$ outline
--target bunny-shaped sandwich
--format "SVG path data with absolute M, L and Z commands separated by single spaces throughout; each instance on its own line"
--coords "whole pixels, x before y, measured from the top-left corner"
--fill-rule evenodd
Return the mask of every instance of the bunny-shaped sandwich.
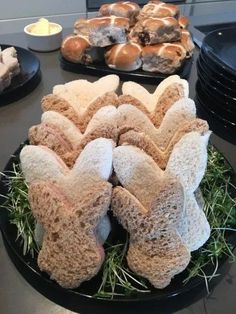
M 112 187 L 107 181 L 111 174 L 112 170 L 112 158 L 113 142 L 107 139 L 99 138 L 89 143 L 85 148 L 76 161 L 73 169 L 69 170 L 62 160 L 52 151 L 45 147 L 41 146 L 25 146 L 22 150 L 20 156 L 21 164 L 24 175 L 29 186 L 29 200 L 32 211 L 37 220 L 43 227 L 45 231 L 42 247 L 38 256 L 38 264 L 41 270 L 45 271 L 63 287 L 70 288 L 78 287 L 83 281 L 88 280 L 98 273 L 104 259 L 104 252 L 101 244 L 97 236 L 97 229 L 104 218 L 109 207 L 111 199 Z
M 44 112 L 41 118 L 41 124 L 33 126 L 29 129 L 29 136 L 30 144 L 35 145 L 44 145 L 56 152 L 69 168 L 73 167 L 75 161 L 88 142 L 100 137 L 112 139 L 115 143 L 117 141 L 118 131 L 116 121 L 116 108 L 112 106 L 102 107 L 99 111 L 97 111 L 89 123 L 84 134 L 82 134 L 72 121 L 68 119 L 63 115 L 54 111 L 50 111 Z
M 130 234 L 130 244 L 127 259 L 129 267 L 138 274 L 145 277 L 157 288 L 163 288 L 169 284 L 172 277 L 185 269 L 190 259 L 190 251 L 197 249 L 205 243 L 210 234 L 210 228 L 204 213 L 198 206 L 193 193 L 198 186 L 205 170 L 207 153 L 206 149 L 209 133 L 203 136 L 196 132 L 192 132 L 183 136 L 172 152 L 165 171 L 161 170 L 152 158 L 136 147 L 128 145 L 115 148 L 113 155 L 113 164 L 115 173 L 123 187 L 118 186 L 113 189 L 112 208 L 115 215 L 124 227 Z M 188 152 L 188 158 L 186 158 L 186 152 Z
M 149 93 L 144 87 L 137 83 L 133 82 L 125 82 L 122 87 L 122 91 L 123 95 L 119 99 L 119 103 L 128 103 L 133 105 L 137 107 L 145 113 L 152 121 L 156 127 L 159 127 L 164 116 L 168 109 L 178 100 L 182 98 L 187 98 L 189 93 L 188 82 L 177 75 L 172 75 L 167 78 L 160 83 L 157 87 L 154 93 Z
M 161 169 L 165 169 L 167 162 L 175 144 L 181 139 L 184 134 L 194 131 L 204 134 L 209 130 L 208 125 L 206 121 L 196 118 L 196 108 L 194 103 L 191 99 L 183 98 L 174 103 L 166 113 L 159 128 L 156 128 L 146 115 L 135 107 L 131 105 L 123 105 L 119 107 L 120 114 L 119 127 L 119 145 L 126 144 L 134 145 L 145 151 L 149 155 L 153 158 Z
M 130 243 L 127 258 L 128 264 L 131 269 L 138 274 L 148 279 L 155 288 L 163 288 L 169 284 L 173 276 L 183 271 L 190 261 L 190 253 L 177 230 L 184 216 L 184 193 L 183 188 L 179 181 L 173 177 L 166 176 L 150 157 L 134 146 L 121 146 L 114 149 L 113 160 L 114 169 L 117 176 L 123 187 L 115 187 L 113 191 L 112 202 L 112 208 L 113 212 L 123 226 L 130 234 Z
M 206 170 L 207 160 L 207 145 L 210 135 L 209 131 L 202 136 L 198 133 L 194 132 L 185 135 L 174 147 L 166 167 L 166 172 L 170 175 L 174 175 L 182 184 L 185 191 L 186 212 L 185 221 L 186 226 L 179 230 L 180 233 L 183 239 L 190 251 L 196 250 L 202 246 L 210 236 L 210 228 L 205 215 L 202 209 L 197 202 L 194 193 L 197 190 Z
M 53 93 L 42 98 L 42 107 L 43 111 L 47 111 L 52 110 L 61 113 L 73 122 L 79 128 L 81 132 L 84 132 L 90 120 L 97 110 L 106 105 L 116 105 L 118 101 L 118 97 L 115 93 L 119 85 L 119 77 L 116 75 L 108 75 L 99 79 L 93 83 L 82 79 L 69 82 L 63 85 L 56 85 L 53 89 Z

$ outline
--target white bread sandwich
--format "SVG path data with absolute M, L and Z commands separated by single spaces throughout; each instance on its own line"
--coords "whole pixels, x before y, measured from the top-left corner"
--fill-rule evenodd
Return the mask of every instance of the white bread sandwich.
M 104 259 L 104 253 L 101 242 L 101 237 L 105 235 L 104 230 L 99 237 L 97 231 L 100 225 L 104 227 L 103 219 L 107 220 L 106 214 L 110 204 L 112 188 L 111 184 L 107 182 L 112 171 L 112 156 L 113 144 L 111 140 L 104 139 L 100 138 L 89 143 L 78 158 L 73 169 L 69 170 L 60 158 L 53 152 L 45 147 L 37 146 L 25 146 L 22 150 L 20 156 L 22 169 L 25 177 L 29 185 L 29 199 L 31 208 L 34 215 L 45 231 L 42 246 L 38 256 L 38 263 L 40 270 L 48 273 L 52 279 L 65 288 L 76 288 L 84 281 L 91 279 L 99 271 Z M 107 221 L 104 226 L 108 226 Z

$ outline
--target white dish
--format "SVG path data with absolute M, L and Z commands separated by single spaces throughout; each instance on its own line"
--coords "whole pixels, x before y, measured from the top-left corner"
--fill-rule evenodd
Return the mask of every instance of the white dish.
M 39 34 L 35 34 L 30 30 L 34 27 L 35 23 L 30 24 L 26 26 L 25 25 L 24 32 L 26 36 L 27 44 L 28 48 L 32 49 L 32 50 L 44 52 L 56 50 L 60 48 L 62 40 L 62 26 L 56 23 L 54 23 L 50 22 L 50 26 L 51 25 L 57 29 L 57 31 L 51 34 L 43 35 Z

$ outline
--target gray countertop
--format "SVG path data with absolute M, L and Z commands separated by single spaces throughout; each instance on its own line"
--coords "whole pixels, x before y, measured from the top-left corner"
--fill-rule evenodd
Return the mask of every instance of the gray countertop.
M 51 92 L 53 85 L 80 78 L 85 78 L 92 81 L 96 80 L 96 77 L 80 75 L 64 71 L 60 69 L 58 57 L 58 52 L 52 52 L 50 53 L 35 53 L 41 62 L 42 80 L 38 87 L 29 95 L 18 101 L 0 108 L 0 170 L 3 169 L 10 156 L 23 141 L 27 138 L 27 134 L 29 127 L 39 122 L 41 115 L 40 101 L 43 96 Z M 56 313 L 60 314 L 73 313 L 58 306 L 45 298 L 30 286 L 17 271 L 7 255 L 1 237 L 0 240 L 0 314 L 52 314 Z M 236 312 L 235 307 L 236 283 L 234 283 L 236 272 L 236 265 L 232 264 L 227 274 L 213 292 L 210 297 L 202 299 L 189 307 L 178 312 L 178 314 L 199 314 L 204 313 L 213 314 L 223 314 L 221 313 L 233 314 Z M 220 151 L 222 151 L 236 171 L 236 146 L 226 142 L 213 134 L 212 141 Z M 23 33 L 0 36 L 0 43 L 26 47 Z M 190 79 L 190 97 L 193 98 L 195 93 L 194 89 L 196 78 L 196 71 L 194 62 Z M 149 90 L 153 90 L 155 86 L 145 85 Z M 197 55 L 196 51 L 195 60 Z

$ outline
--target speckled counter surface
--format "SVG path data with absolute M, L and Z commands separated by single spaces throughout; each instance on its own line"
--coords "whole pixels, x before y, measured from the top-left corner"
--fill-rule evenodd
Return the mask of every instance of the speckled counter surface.
M 60 69 L 59 60 L 58 61 L 59 51 L 48 53 L 35 53 L 41 62 L 42 80 L 38 87 L 30 94 L 21 100 L 0 108 L 0 170 L 3 169 L 10 156 L 16 149 L 27 137 L 28 128 L 32 125 L 38 123 L 41 115 L 40 100 L 43 96 L 51 92 L 53 85 L 63 83 L 74 79 L 85 78 L 94 81 L 96 77 L 87 76 L 66 72 Z M 1 237 L 0 238 L 0 314 L 66 314 L 71 312 L 60 307 L 43 297 L 27 283 L 15 268 L 6 253 Z M 236 264 L 231 264 L 228 272 L 217 286 L 209 297 L 205 298 L 178 312 L 178 314 L 200 314 L 204 313 L 211 314 L 235 314 L 236 276 Z M 213 144 L 224 154 L 236 171 L 236 147 L 214 135 L 213 134 L 212 139 Z M 26 47 L 24 34 L 21 33 L 4 36 L 0 36 L 0 44 L 7 44 Z M 194 88 L 196 80 L 195 61 L 194 63 L 189 81 L 190 85 L 190 98 L 194 97 Z M 145 85 L 150 91 L 154 89 L 154 86 Z M 159 308 L 157 313 L 162 313 Z M 197 58 L 197 50 L 194 58 Z M 148 308 L 146 313 L 148 314 Z

